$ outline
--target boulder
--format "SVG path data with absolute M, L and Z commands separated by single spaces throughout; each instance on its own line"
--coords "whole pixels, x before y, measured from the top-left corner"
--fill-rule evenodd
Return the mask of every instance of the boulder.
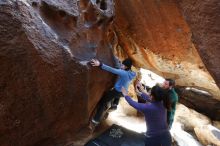
M 109 73 L 101 70 L 97 67 L 91 68 L 88 61 L 94 57 L 109 65 L 114 65 L 112 50 L 109 43 L 103 39 L 107 34 L 106 30 L 111 24 L 112 14 L 108 13 L 102 13 L 99 6 L 91 1 L 87 1 L 69 0 L 65 1 L 53 0 L 29 0 L 25 1 L 21 0 L 2 0 L 0 4 L 0 69 L 0 141 L 1 145 L 15 145 L 19 146 L 34 145 L 48 146 L 51 145 L 65 145 L 68 141 L 77 139 L 77 135 L 80 130 L 87 126 L 91 114 L 102 95 L 105 90 L 112 86 L 113 81 L 115 77 Z M 108 11 L 113 11 L 110 3 L 108 3 Z M 101 16 L 103 21 L 98 23 L 99 19 L 98 14 Z
M 180 98 L 179 98 L 180 100 L 179 101 L 186 106 L 195 110 L 198 112 L 203 114 L 207 116 L 213 120 L 220 120 L 220 105 L 219 100 L 215 99 L 212 95 L 207 92 L 193 88 L 189 87 L 184 87 L 176 86 L 176 90 Z
M 194 29 L 191 30 L 181 10 L 177 1 L 147 0 L 131 1 L 117 0 L 115 6 L 114 36 L 118 41 L 113 41 L 115 45 L 115 54 L 121 58 L 128 56 L 134 60 L 137 67 L 148 69 L 166 78 L 172 78 L 176 79 L 176 83 L 181 86 L 187 86 L 205 90 L 211 93 L 216 99 L 220 99 L 220 90 L 206 68 L 213 67 L 213 71 L 215 75 L 214 79 L 218 79 L 219 75 L 216 74 L 219 70 L 217 62 L 219 62 L 219 45 L 218 41 L 219 35 L 219 22 L 217 18 L 220 9 L 218 9 L 219 5 L 217 4 L 218 0 L 211 1 L 211 4 L 207 6 L 207 11 L 210 5 L 211 9 L 206 15 L 206 10 L 202 9 L 204 3 L 209 3 L 208 0 L 203 1 L 200 10 L 200 1 L 196 2 L 196 6 L 193 5 L 193 1 L 189 0 L 181 2 L 188 4 L 190 9 L 196 8 L 200 12 L 205 12 L 202 16 L 196 11 L 190 11 L 186 14 L 196 19 L 201 17 L 200 21 L 195 24 L 192 23 L 198 35 L 202 33 L 202 35 L 204 42 L 200 41 L 205 44 L 198 48 L 192 41 L 192 33 L 194 36 Z M 200 51 L 202 47 L 206 53 L 198 54 L 197 49 Z M 204 61 L 200 58 L 203 58 L 213 64 L 203 64 Z M 209 25 L 202 22 L 203 18 L 209 20 Z M 205 26 L 196 29 L 196 25 Z M 207 32 L 214 34 L 205 36 Z M 215 54 L 215 59 L 209 58 L 210 57 Z M 209 52 L 211 47 L 213 51 Z M 205 32 L 202 28 L 206 30 Z M 207 54 L 207 56 L 203 55 Z
M 214 127 L 211 125 L 205 125 L 201 126 L 199 128 L 199 126 L 194 129 L 196 134 L 198 138 L 202 143 L 202 144 L 207 145 L 214 145 L 219 146 L 220 144 L 220 130 L 215 127 Z
M 52 145 L 67 145 L 70 141 L 74 141 L 89 133 L 83 132 L 99 100 L 105 91 L 111 87 L 115 80 L 115 76 L 96 67 L 91 68 L 89 61 L 93 58 L 97 58 L 108 65 L 114 66 L 114 55 L 122 59 L 129 57 L 134 61 L 137 68 L 143 67 L 165 77 L 175 78 L 178 85 L 194 87 L 208 91 L 215 99 L 220 100 L 219 80 L 220 74 L 218 65 L 219 59 L 219 19 L 217 19 L 219 12 L 218 0 L 192 1 L 188 0 L 168 1 L 162 1 L 158 0 L 150 1 L 145 0 L 133 1 L 113 0 L 68 0 L 64 1 L 56 0 L 0 0 L 0 7 L 0 88 L 0 144 L 5 145 L 16 145 L 20 146 L 33 145 L 47 146 Z M 193 111 L 184 109 L 187 113 L 182 119 L 188 129 L 192 129 L 197 125 L 211 123 L 207 117 L 199 121 L 199 114 L 192 115 Z M 194 118 L 195 122 L 190 121 L 190 115 Z
M 171 130 L 171 134 L 173 138 L 176 142 L 178 146 L 191 146 L 189 145 L 196 146 L 202 146 L 200 142 L 198 140 L 197 141 L 193 135 L 183 130 L 183 126 L 184 127 L 181 123 L 175 122 L 177 123 L 174 123 Z
M 217 62 L 220 62 L 220 56 L 219 58 L 220 50 L 220 42 L 219 44 L 220 36 L 220 21 L 219 17 L 220 11 L 220 5 L 219 0 L 206 0 L 202 1 L 188 0 L 178 0 L 179 7 L 182 12 L 187 23 L 192 33 L 192 41 L 196 47 L 207 69 L 212 76 L 219 88 L 220 86 L 220 68 L 218 64 L 217 66 Z
M 219 130 L 220 128 L 220 121 L 213 121 L 213 126 L 218 128 Z
M 211 124 L 211 122 L 209 118 L 208 117 L 201 114 L 181 104 L 177 104 L 177 108 L 175 114 L 175 122 L 181 123 L 183 125 L 183 129 L 186 131 L 191 131 L 191 133 L 194 129 L 196 127 L 200 125 L 206 125 Z

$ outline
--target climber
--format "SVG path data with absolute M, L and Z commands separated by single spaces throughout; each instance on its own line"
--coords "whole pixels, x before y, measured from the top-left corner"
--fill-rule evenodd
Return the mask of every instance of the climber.
M 97 125 L 98 125 L 104 116 L 106 112 L 107 108 L 109 102 L 113 102 L 111 101 L 114 100 L 114 105 L 112 105 L 116 107 L 117 110 L 117 106 L 119 102 L 120 97 L 123 96 L 121 91 L 122 87 L 125 87 L 127 90 L 131 81 L 136 75 L 136 73 L 132 71 L 131 70 L 132 65 L 132 61 L 128 58 L 123 61 L 120 69 L 114 68 L 111 67 L 102 63 L 98 60 L 96 59 L 92 59 L 91 61 L 91 65 L 94 66 L 98 66 L 102 69 L 112 73 L 118 75 L 118 77 L 116 83 L 115 83 L 113 88 L 110 90 L 103 96 L 98 104 L 97 112 L 96 113 L 91 122 L 96 126 Z

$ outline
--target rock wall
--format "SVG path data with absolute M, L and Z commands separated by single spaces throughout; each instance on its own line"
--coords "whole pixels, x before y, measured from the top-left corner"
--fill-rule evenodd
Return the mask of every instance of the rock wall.
M 215 0 L 211 2 L 207 0 L 202 2 L 198 1 L 152 0 L 116 0 L 114 5 L 114 0 L 68 0 L 64 1 L 56 0 L 1 0 L 0 5 L 0 99 L 0 144 L 6 146 L 14 146 L 39 145 L 43 146 L 54 145 L 65 145 L 80 138 L 79 134 L 86 127 L 94 109 L 105 90 L 110 88 L 116 77 L 95 67 L 91 68 L 88 61 L 94 57 L 109 65 L 114 65 L 113 53 L 121 58 L 130 57 L 134 60 L 135 66 L 149 69 L 165 77 L 175 78 L 178 85 L 196 87 L 210 92 L 215 99 L 220 99 L 220 92 L 215 82 L 219 85 L 218 50 L 219 46 L 217 42 L 219 37 L 219 19 L 216 19 L 219 13 L 219 3 Z M 206 23 L 201 22 L 204 18 Z M 206 11 L 209 7 L 213 8 Z M 209 71 L 213 77 L 210 76 Z
M 220 42 L 219 44 L 220 36 L 220 4 L 219 0 L 206 0 L 202 1 L 188 0 L 178 0 L 179 5 L 181 9 L 185 19 L 187 22 L 192 32 L 192 40 L 196 47 L 206 67 L 216 82 L 219 88 L 220 86 L 220 67 L 217 62 L 220 62 L 220 56 L 219 58 L 220 50 Z
M 95 57 L 110 65 L 113 65 L 112 51 L 109 44 L 105 39 L 107 36 L 107 29 L 111 24 L 113 13 L 113 9 L 111 1 L 107 4 L 107 10 L 103 14 L 101 4 L 88 1 L 84 1 L 70 0 L 66 1 L 52 0 L 36 0 L 24 1 L 2 0 L 0 4 L 0 69 L 0 145 L 8 146 L 45 145 L 63 145 L 74 138 L 80 130 L 88 124 L 89 118 L 97 103 L 104 91 L 111 86 L 114 78 L 111 74 L 104 72 L 97 68 L 91 68 L 87 61 Z
M 213 98 L 213 96 L 209 94 L 208 93 L 197 89 L 186 87 L 179 87 L 177 86 L 176 90 L 179 96 L 179 102 L 180 102 L 189 108 L 191 108 L 197 111 L 198 112 L 203 114 L 207 116 L 213 121 L 220 121 L 220 104 L 219 100 Z
M 198 54 L 197 49 L 192 42 L 192 33 L 182 14 L 177 1 L 173 0 L 163 1 L 165 0 L 138 0 L 140 1 L 126 0 L 116 0 L 116 17 L 114 25 L 115 34 L 117 35 L 118 41 L 115 46 L 115 53 L 123 58 L 125 55 L 129 56 L 135 60 L 137 66 L 151 70 L 164 77 L 170 77 L 176 79 L 177 84 L 183 86 L 190 86 L 205 90 L 213 94 L 214 98 L 220 99 L 220 91 L 215 82 L 207 70 L 206 67 L 203 62 Z M 218 54 L 217 50 L 216 52 L 211 54 L 216 54 L 216 60 L 210 59 L 213 64 L 217 62 Z M 201 22 L 197 22 L 204 26 L 206 25 Z M 216 50 L 220 46 L 216 45 Z

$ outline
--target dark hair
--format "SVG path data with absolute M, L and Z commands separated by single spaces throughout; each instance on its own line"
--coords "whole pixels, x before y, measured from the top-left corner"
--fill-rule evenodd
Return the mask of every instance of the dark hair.
M 169 86 L 172 87 L 170 86 L 174 87 L 175 85 L 175 81 L 173 79 L 167 78 L 168 79 L 164 79 L 169 82 Z
M 132 60 L 128 58 L 124 60 L 123 60 L 122 64 L 126 66 L 128 68 L 125 70 L 130 70 L 132 65 Z
M 151 87 L 144 84 L 141 85 L 145 87 L 144 88 L 148 93 L 151 89 Z
M 157 86 L 152 87 L 151 91 L 151 95 L 152 95 L 155 101 L 163 101 L 164 107 L 168 109 L 169 111 L 171 107 L 171 106 L 170 102 L 171 103 L 167 95 L 168 95 L 166 91 L 162 88 L 160 86 L 156 85 Z

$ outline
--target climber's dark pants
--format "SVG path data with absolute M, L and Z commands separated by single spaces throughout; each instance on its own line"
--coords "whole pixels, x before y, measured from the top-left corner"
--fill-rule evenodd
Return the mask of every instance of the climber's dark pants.
M 119 103 L 119 100 L 122 95 L 123 97 L 122 93 L 117 91 L 114 88 L 104 94 L 104 96 L 103 96 L 98 104 L 98 106 L 96 114 L 95 113 L 94 119 L 95 121 L 100 122 L 106 112 L 107 108 L 108 108 L 108 104 L 111 104 L 112 101 L 117 104 Z
M 146 146 L 171 146 L 172 140 L 171 135 L 169 131 L 165 131 L 167 132 L 164 132 L 156 136 L 150 137 L 146 136 L 145 145 Z

